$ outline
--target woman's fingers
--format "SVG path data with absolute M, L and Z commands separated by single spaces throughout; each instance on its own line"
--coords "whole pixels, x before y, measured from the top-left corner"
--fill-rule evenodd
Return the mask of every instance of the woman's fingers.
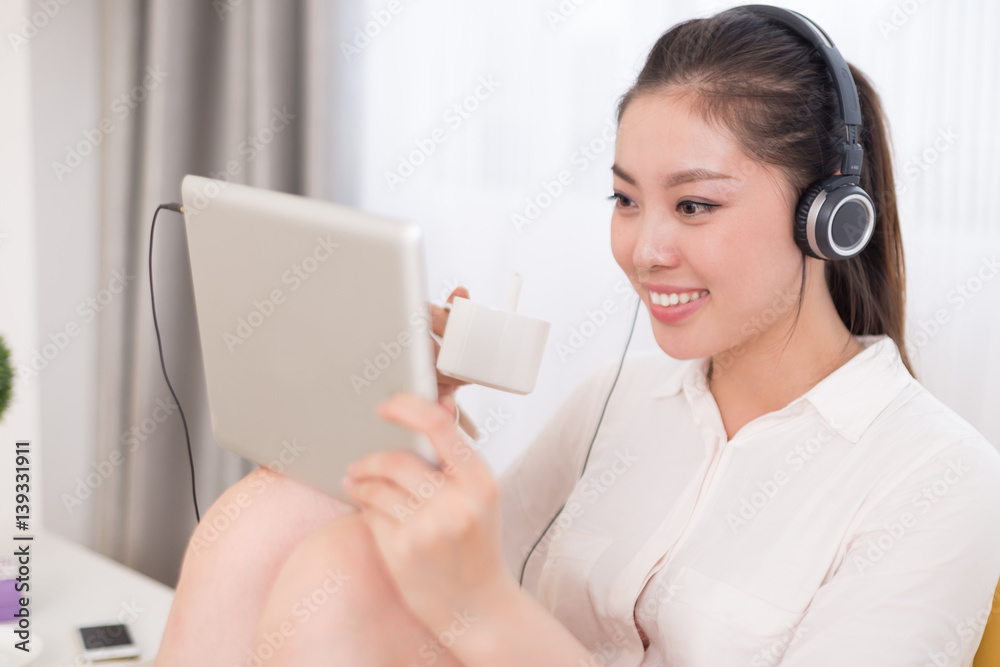
M 445 331 L 448 314 L 443 308 L 431 303 L 432 327 L 432 331 L 439 336 L 443 336 Z M 469 298 L 469 294 L 466 288 L 461 286 L 454 289 L 446 301 L 448 303 L 453 303 L 455 297 Z
M 371 482 L 391 483 L 408 496 L 426 496 L 430 488 L 439 487 L 443 481 L 443 473 L 432 466 L 414 452 L 399 449 L 376 452 L 366 456 L 347 467 L 347 477 L 354 482 L 355 489 L 360 484 Z
M 435 304 L 429 303 L 431 315 L 431 331 L 439 337 L 444 335 L 449 313 Z M 445 375 L 438 371 L 436 371 L 439 396 L 444 396 L 453 391 L 458 387 L 470 384 L 466 381 Z M 448 296 L 447 303 L 453 303 L 455 296 L 468 298 L 468 290 L 464 287 L 458 287 Z M 440 352 L 440 343 L 432 338 L 434 350 L 435 364 Z M 456 413 L 452 409 L 452 416 Z
M 480 458 L 455 425 L 453 417 L 438 403 L 407 393 L 397 393 L 379 406 L 379 417 L 424 434 L 430 440 L 441 462 L 440 469 L 408 449 L 374 453 L 360 460 L 348 469 L 357 482 L 345 485 L 346 492 L 361 504 L 363 517 L 372 532 L 381 555 L 407 606 L 429 627 L 437 631 L 451 624 L 453 610 L 480 606 L 503 577 L 509 577 L 512 587 L 516 585 L 504 562 L 502 552 L 498 485 L 485 461 Z
M 456 403 L 455 390 L 458 387 L 452 386 L 449 388 L 444 388 L 439 386 L 438 397 L 438 401 L 452 416 L 454 418 L 458 416 Z
M 394 484 L 381 479 L 364 478 L 356 480 L 350 478 L 345 483 L 345 489 L 352 499 L 363 505 L 365 510 L 374 509 L 388 517 L 401 521 L 407 515 L 403 509 L 406 505 L 406 495 L 404 491 Z
M 443 334 L 447 320 L 448 312 L 441 307 L 433 303 L 428 302 L 431 314 L 431 331 L 438 336 L 443 336 Z
M 492 474 L 486 463 L 479 458 L 468 441 L 463 437 L 454 421 L 454 416 L 441 406 L 409 393 L 398 393 L 379 406 L 379 416 L 425 434 L 433 445 L 441 462 L 440 468 L 447 475 L 456 479 L 463 486 L 481 484 L 492 481 Z

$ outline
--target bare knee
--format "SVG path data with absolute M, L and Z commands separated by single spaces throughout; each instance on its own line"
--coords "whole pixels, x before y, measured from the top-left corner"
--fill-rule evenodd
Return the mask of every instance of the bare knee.
M 371 532 L 360 513 L 356 512 L 338 517 L 308 536 L 290 556 L 275 582 L 252 643 L 253 655 L 262 661 L 273 655 L 270 665 L 305 665 L 350 664 L 360 667 L 420 663 L 433 654 L 438 667 L 459 667 L 459 663 L 406 606 L 382 560 Z
M 285 561 L 307 535 L 336 517 L 356 510 L 351 506 L 294 480 L 260 467 L 250 473 L 223 493 L 205 513 L 191 537 L 184 558 L 176 593 L 161 646 L 162 664 L 228 664 L 245 652 L 276 577 Z
M 228 489 L 216 500 L 202 518 L 190 539 L 185 561 L 197 559 L 217 549 L 223 549 L 234 544 L 243 553 L 274 553 L 275 558 L 282 561 L 300 540 L 333 518 L 345 513 L 357 511 L 353 506 L 295 480 L 265 468 L 256 468 Z
M 336 517 L 301 541 L 286 560 L 272 590 L 268 614 L 272 611 L 283 610 L 290 613 L 278 613 L 273 620 L 296 614 L 303 623 L 322 607 L 348 605 L 357 613 L 364 613 L 364 607 L 375 607 L 396 592 L 390 576 L 385 569 L 372 535 L 360 513 L 354 512 Z M 282 599 L 288 604 L 270 604 Z

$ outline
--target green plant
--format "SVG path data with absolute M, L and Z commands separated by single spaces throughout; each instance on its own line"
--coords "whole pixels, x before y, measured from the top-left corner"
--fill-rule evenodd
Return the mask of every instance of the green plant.
M 9 362 L 10 352 L 6 345 L 2 336 L 0 336 L 0 419 L 8 405 L 12 393 L 13 372 Z

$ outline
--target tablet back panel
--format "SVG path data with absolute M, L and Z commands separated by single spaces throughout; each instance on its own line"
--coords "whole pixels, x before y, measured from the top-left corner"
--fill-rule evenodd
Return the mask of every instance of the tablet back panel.
M 373 450 L 409 448 L 435 463 L 438 459 L 425 436 L 377 417 L 377 405 L 396 392 L 408 392 L 436 401 L 437 390 L 424 281 L 422 235 L 416 224 L 377 217 L 331 203 L 188 175 L 182 185 L 185 221 L 198 322 L 214 435 L 222 447 L 348 501 L 339 484 L 347 465 Z

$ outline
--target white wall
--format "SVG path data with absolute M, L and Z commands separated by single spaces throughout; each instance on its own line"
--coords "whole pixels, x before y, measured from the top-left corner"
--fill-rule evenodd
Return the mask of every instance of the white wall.
M 444 298 L 455 281 L 470 288 L 471 298 L 499 306 L 505 301 L 509 272 L 518 268 L 525 276 L 522 311 L 552 321 L 549 344 L 535 394 L 522 398 L 479 387 L 462 388 L 458 398 L 481 423 L 492 407 L 503 406 L 514 416 L 483 451 L 495 468 L 501 468 L 525 446 L 564 395 L 598 364 L 618 359 L 625 342 L 631 315 L 626 298 L 617 298 L 617 312 L 573 355 L 562 359 L 557 350 L 613 292 L 621 273 L 609 250 L 612 145 L 599 136 L 618 99 L 633 82 L 655 40 L 675 23 L 741 4 L 733 0 L 509 0 L 503 3 L 453 3 L 443 0 L 408 1 L 351 61 L 363 72 L 360 180 L 362 208 L 417 221 L 426 232 L 430 299 Z M 789 0 L 776 3 L 802 12 L 823 26 L 844 54 L 873 80 L 891 124 L 909 285 L 908 336 L 914 344 L 918 380 L 1000 447 L 1000 384 L 1000 277 L 983 283 L 975 298 L 960 309 L 947 298 L 956 285 L 974 279 L 984 257 L 1000 253 L 996 208 L 990 195 L 1000 178 L 1000 133 L 994 120 L 1000 103 L 1000 11 L 995 1 Z M 520 233 L 510 220 L 565 169 L 573 181 Z M 444 138 L 404 182 L 389 184 L 385 176 L 427 141 L 434 127 L 445 130 Z M 479 77 L 493 77 L 500 85 L 458 124 L 446 122 L 450 107 L 475 91 Z M 630 350 L 654 347 L 647 311 L 642 307 Z M 927 338 L 920 325 L 943 307 L 950 321 Z M 367 0 L 362 27 L 387 5 L 383 0 Z M 356 33 L 346 28 L 333 38 L 350 42 Z M 960 136 L 949 143 L 938 136 L 951 128 Z M 593 147 L 593 161 L 583 161 L 581 146 Z
M 0 153 L 0 331 L 16 359 L 18 354 L 36 344 L 38 327 L 36 288 L 36 264 L 31 133 L 32 121 L 30 87 L 31 60 L 29 49 L 17 49 L 5 38 L 0 47 Z M 14 448 L 16 440 L 25 439 L 32 441 L 31 472 L 31 512 L 34 516 L 28 527 L 33 532 L 42 525 L 42 488 L 40 458 L 41 440 L 38 384 L 15 380 L 12 401 L 0 423 L 0 518 L 4 523 L 3 532 L 8 535 L 15 532 L 12 524 L 14 512 Z M 27 12 L 27 0 L 7 0 L 0 4 L 0 35 L 6 36 Z
M 95 297 L 111 276 L 97 276 L 100 249 L 98 233 L 100 156 L 91 154 L 69 173 L 56 175 L 52 162 L 66 163 L 67 148 L 80 142 L 109 111 L 100 101 L 98 16 L 101 2 L 73 2 L 67 4 L 53 3 L 59 10 L 30 41 L 32 64 L 31 95 L 34 129 L 24 131 L 25 141 L 32 141 L 35 158 L 34 169 L 27 171 L 34 181 L 35 232 L 37 245 L 38 330 L 32 341 L 21 349 L 17 359 L 24 364 L 35 351 L 43 352 L 54 340 L 66 343 L 29 384 L 40 396 L 41 438 L 44 444 L 41 461 L 45 474 L 44 495 L 34 501 L 44 508 L 47 528 L 91 546 L 90 525 L 95 503 L 85 503 L 70 513 L 59 499 L 63 493 L 72 493 L 78 481 L 94 470 L 98 320 L 88 318 L 86 300 Z M 75 324 L 78 334 L 67 339 L 59 334 Z M 33 13 L 41 11 L 36 3 L 30 3 Z

